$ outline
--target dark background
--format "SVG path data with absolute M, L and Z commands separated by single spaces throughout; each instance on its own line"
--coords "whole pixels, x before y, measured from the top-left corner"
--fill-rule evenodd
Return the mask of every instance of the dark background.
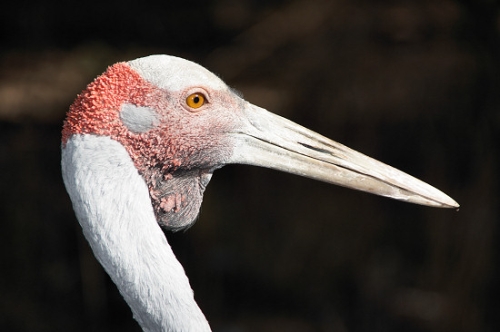
M 500 284 L 498 216 L 499 180 L 499 40 L 500 24 L 499 5 L 494 1 L 430 0 L 426 1 L 318 0 L 273 1 L 231 0 L 193 1 L 87 1 L 14 1 L 0 9 L 0 331 L 140 331 L 128 307 L 92 255 L 75 218 L 60 176 L 60 131 L 65 112 L 78 92 L 111 63 L 154 53 L 175 54 L 203 64 L 245 95 L 246 99 L 407 172 L 445 191 L 462 205 L 459 212 L 402 203 L 269 170 L 246 166 L 228 166 L 217 172 L 207 190 L 200 219 L 188 232 L 167 235 L 192 284 L 198 302 L 215 331 L 500 331 Z

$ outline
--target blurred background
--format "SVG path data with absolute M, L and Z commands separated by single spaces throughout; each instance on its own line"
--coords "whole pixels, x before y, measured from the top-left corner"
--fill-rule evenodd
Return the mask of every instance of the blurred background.
M 76 220 L 60 174 L 60 132 L 65 113 L 77 94 L 111 63 L 156 53 L 172 54 L 196 61 L 221 76 L 248 100 L 409 173 L 441 189 L 462 204 L 459 211 L 430 208 L 403 203 L 270 170 L 247 166 L 228 166 L 216 172 L 206 192 L 200 218 L 186 233 L 166 234 L 192 283 L 196 298 L 215 331 L 418 331 L 500 331 L 500 284 L 498 215 L 499 181 L 499 63 L 500 5 L 494 0 L 350 0 L 284 0 L 138 1 L 21 1 L 1 5 L 0 22 L 0 331 L 141 331 L 126 304 L 91 252 Z

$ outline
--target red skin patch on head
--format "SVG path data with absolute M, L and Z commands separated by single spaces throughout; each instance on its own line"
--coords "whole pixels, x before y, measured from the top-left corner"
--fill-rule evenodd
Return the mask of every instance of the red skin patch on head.
M 164 144 L 169 140 L 164 137 L 167 133 L 158 129 L 144 133 L 134 133 L 128 130 L 119 117 L 120 107 L 125 103 L 152 108 L 160 114 L 168 109 L 167 92 L 156 87 L 146 81 L 126 63 L 117 63 L 107 69 L 105 73 L 95 79 L 76 99 L 70 108 L 63 126 L 62 135 L 63 148 L 69 137 L 75 134 L 91 134 L 110 137 L 120 142 L 127 150 L 139 170 L 148 167 L 161 164 L 163 169 L 168 169 L 180 166 L 179 162 L 175 159 L 175 155 L 184 147 L 179 144 Z
M 63 126 L 62 137 L 63 148 L 72 135 L 87 134 L 109 137 L 121 143 L 129 154 L 139 172 L 146 181 L 158 221 L 167 226 L 177 217 L 176 227 L 181 227 L 185 220 L 190 221 L 196 217 L 204 188 L 200 183 L 203 174 L 210 173 L 216 168 L 222 166 L 221 161 L 232 152 L 231 144 L 224 137 L 223 133 L 235 125 L 233 116 L 218 111 L 222 109 L 233 109 L 239 104 L 226 92 L 213 92 L 214 104 L 223 106 L 215 111 L 191 113 L 183 108 L 183 91 L 173 92 L 163 90 L 146 81 L 126 63 L 117 63 L 107 69 L 105 73 L 95 79 L 76 99 L 70 108 Z M 158 114 L 159 124 L 145 132 L 136 133 L 129 130 L 120 119 L 120 108 L 126 103 L 151 109 Z
M 154 106 L 161 107 L 166 105 L 157 105 L 164 97 L 161 91 L 142 79 L 140 75 L 132 69 L 125 63 L 118 63 L 106 69 L 107 71 L 90 83 L 85 90 L 80 93 L 70 108 L 63 126 L 62 137 L 63 146 L 72 134 L 94 134 L 102 136 L 108 136 L 116 138 L 124 136 L 128 131 L 121 122 L 119 118 L 119 111 L 122 104 L 127 103 L 133 104 L 139 106 Z

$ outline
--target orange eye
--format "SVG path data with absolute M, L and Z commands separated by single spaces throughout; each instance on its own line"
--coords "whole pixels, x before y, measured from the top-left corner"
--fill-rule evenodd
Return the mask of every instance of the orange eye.
M 193 93 L 186 98 L 186 103 L 190 108 L 197 109 L 204 105 L 206 100 L 205 96 L 203 94 L 199 93 Z

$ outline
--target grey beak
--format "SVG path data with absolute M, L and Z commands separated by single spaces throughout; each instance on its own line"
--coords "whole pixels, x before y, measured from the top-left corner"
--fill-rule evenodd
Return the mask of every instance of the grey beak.
M 251 104 L 247 103 L 244 111 L 247 121 L 242 130 L 235 134 L 237 145 L 228 163 L 236 163 L 260 166 L 287 172 L 338 185 L 408 202 L 437 207 L 450 208 L 458 208 L 459 204 L 439 190 L 405 173 L 329 139 L 286 119 Z

